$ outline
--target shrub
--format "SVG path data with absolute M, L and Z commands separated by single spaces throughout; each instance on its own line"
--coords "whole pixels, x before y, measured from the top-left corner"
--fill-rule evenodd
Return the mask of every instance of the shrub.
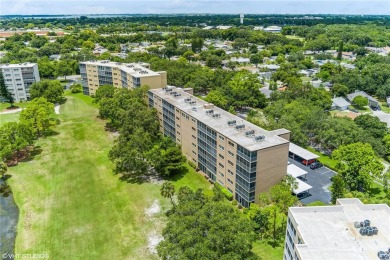
M 239 209 L 242 209 L 242 205 L 240 203 L 238 206 Z
M 234 206 L 238 205 L 238 203 L 235 199 L 234 201 L 233 199 L 232 204 Z
M 188 161 L 189 166 L 193 168 L 194 169 L 198 168 L 197 167 L 196 164 L 191 161 Z
M 83 89 L 81 84 L 74 84 L 70 86 L 71 93 L 81 93 Z
M 234 200 L 233 199 L 233 194 L 231 193 L 224 187 L 218 183 L 214 184 L 219 187 L 219 188 L 222 192 L 226 198 L 227 199 L 230 201 Z

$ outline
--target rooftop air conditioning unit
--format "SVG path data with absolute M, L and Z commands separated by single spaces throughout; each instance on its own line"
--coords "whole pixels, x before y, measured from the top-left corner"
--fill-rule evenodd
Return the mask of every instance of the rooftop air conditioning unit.
M 231 120 L 227 122 L 228 126 L 232 126 L 236 124 L 236 120 Z
M 260 135 L 255 137 L 255 141 L 258 141 L 256 142 L 261 141 L 265 139 L 265 136 L 264 135 Z
M 214 118 L 219 118 L 222 116 L 218 113 L 216 113 L 211 116 Z
M 250 136 L 254 135 L 255 131 L 253 130 L 249 130 L 251 131 L 246 131 L 245 134 L 245 136 L 249 137 Z

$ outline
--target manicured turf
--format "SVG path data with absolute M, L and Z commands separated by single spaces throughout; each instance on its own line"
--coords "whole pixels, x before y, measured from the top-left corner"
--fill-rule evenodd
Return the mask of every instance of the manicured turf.
M 329 205 L 321 201 L 316 201 L 306 204 L 306 206 L 329 206 Z
M 159 234 L 165 220 L 164 212 L 169 206 L 169 200 L 160 197 L 160 185 L 148 183 L 139 184 L 120 181 L 119 176 L 112 173 L 113 166 L 106 156 L 115 137 L 104 131 L 104 122 L 96 118 L 97 109 L 81 100 L 76 96 L 67 96 L 67 102 L 61 106 L 60 113 L 61 125 L 57 127 L 58 135 L 39 140 L 37 144 L 43 151 L 29 162 L 24 162 L 8 170 L 12 176 L 9 181 L 13 190 L 16 202 L 20 209 L 20 218 L 15 253 L 48 253 L 51 259 L 155 259 L 148 249 L 148 237 Z M 197 173 L 189 172 L 176 182 L 176 186 L 203 182 L 202 177 Z M 144 212 L 154 204 L 158 203 L 163 210 L 155 216 L 149 216 Z M 91 104 L 91 99 L 87 97 L 82 98 Z
M 0 126 L 5 123 L 10 122 L 15 122 L 19 120 L 19 118 L 20 112 L 16 113 L 6 114 L 0 114 Z
M 186 174 L 179 176 L 175 176 L 169 180 L 173 182 L 173 184 L 177 190 L 181 187 L 186 186 L 190 187 L 194 191 L 200 188 L 201 188 L 207 192 L 208 191 L 212 189 L 212 185 L 204 178 L 203 174 L 197 172 L 191 167 L 187 164 L 186 165 L 188 171 Z
M 278 260 L 283 259 L 283 249 L 284 251 L 283 245 L 274 248 L 265 241 L 257 241 L 257 242 L 253 244 L 253 249 L 252 251 L 259 256 L 263 260 Z
M 328 156 L 321 153 L 310 147 L 309 147 L 306 149 L 320 156 L 318 159 L 321 163 L 330 168 L 334 170 L 336 170 L 335 169 L 337 162 L 337 161 L 333 159 Z

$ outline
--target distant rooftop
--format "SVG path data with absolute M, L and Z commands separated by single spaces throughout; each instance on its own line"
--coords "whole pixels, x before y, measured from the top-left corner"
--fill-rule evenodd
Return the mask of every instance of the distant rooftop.
M 215 106 L 208 108 L 210 104 L 184 91 L 183 89 L 169 86 L 170 92 L 167 92 L 166 89 L 150 89 L 151 92 L 172 104 L 199 121 L 207 125 L 228 138 L 247 149 L 251 151 L 254 151 L 288 143 L 290 142 L 276 135 L 276 133 L 290 133 L 286 129 L 276 132 L 267 131 L 224 110 Z M 169 93 L 172 92 L 176 92 L 176 97 Z
M 11 64 L 0 64 L 0 68 L 14 68 L 29 67 L 34 67 L 32 66 L 37 65 L 37 63 L 33 63 L 25 62 L 27 63 Z
M 79 62 L 82 64 L 89 64 L 99 66 L 117 67 L 118 68 L 126 72 L 135 76 L 143 76 L 141 77 L 150 76 L 155 76 L 160 74 L 158 73 L 153 71 L 143 66 L 145 64 L 141 63 L 127 63 L 113 62 L 105 60 L 101 60 L 103 61 L 89 61 Z M 144 63 L 148 66 L 150 64 Z
M 297 224 L 297 230 L 303 240 L 303 244 L 295 245 L 301 259 L 343 259 L 351 259 L 355 260 L 362 259 L 378 259 L 377 252 L 387 250 L 390 246 L 390 209 L 388 205 L 382 204 L 368 204 L 364 205 L 359 199 L 338 199 L 336 206 L 296 207 L 289 208 L 289 212 Z M 371 236 L 364 236 L 359 233 L 359 229 L 354 226 L 354 222 L 361 222 L 365 220 L 370 220 L 372 226 L 378 228 L 378 234 Z

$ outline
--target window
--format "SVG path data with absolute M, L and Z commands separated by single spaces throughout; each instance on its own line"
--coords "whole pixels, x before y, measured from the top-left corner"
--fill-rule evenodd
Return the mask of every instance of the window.
M 220 180 L 217 181 L 222 185 L 224 185 L 224 183 Z
M 234 157 L 234 153 L 230 151 L 228 151 L 228 154 L 233 157 Z
M 196 144 L 192 143 L 192 146 L 196 148 Z
M 180 128 L 180 125 L 179 124 L 175 125 L 179 128 Z
M 223 151 L 224 151 L 224 147 L 221 145 L 219 145 L 219 148 Z
M 192 122 L 196 123 L 196 120 L 193 118 L 191 118 Z
M 220 135 L 219 136 L 219 140 L 224 141 L 224 137 Z
M 228 173 L 233 176 L 235 174 L 229 169 L 228 168 Z
M 234 163 L 229 160 L 228 159 L 228 163 L 232 166 L 234 166 Z
M 233 192 L 229 187 L 227 188 L 229 192 L 233 193 Z
M 224 168 L 224 165 L 220 163 L 219 162 L 219 166 L 222 168 Z
M 194 151 L 191 152 L 196 156 L 196 152 Z
M 193 127 L 192 126 L 192 131 L 196 131 L 197 130 Z
M 180 118 L 178 117 L 175 118 L 178 120 L 180 120 Z
M 196 139 L 196 138 L 193 134 L 192 137 L 195 141 Z
M 181 132 L 177 131 L 177 134 L 180 135 L 180 133 Z
M 227 179 L 230 184 L 233 184 L 232 180 L 230 180 L 229 178 Z
M 224 159 L 224 156 L 220 154 L 218 154 L 220 159 Z
M 224 174 L 221 172 L 219 172 L 219 175 L 222 177 L 224 177 Z
M 232 147 L 234 147 L 234 143 L 230 141 L 228 141 L 228 144 Z

